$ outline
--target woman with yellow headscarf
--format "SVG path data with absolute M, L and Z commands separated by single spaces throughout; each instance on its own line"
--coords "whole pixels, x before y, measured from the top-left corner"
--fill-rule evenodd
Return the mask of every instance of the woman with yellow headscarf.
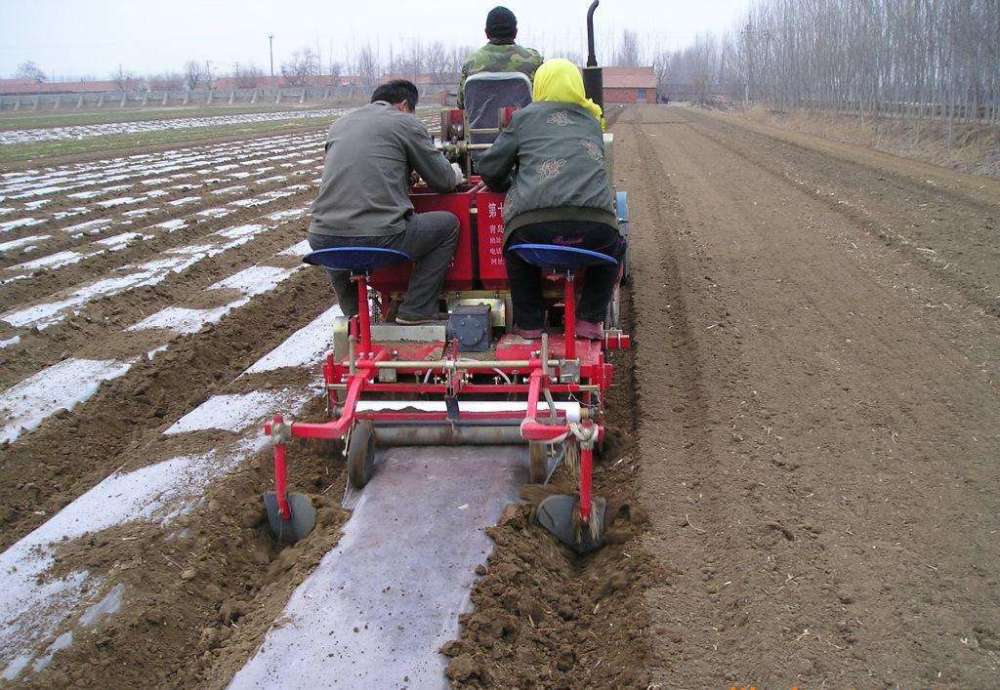
M 602 108 L 591 99 L 586 97 L 582 78 L 579 68 L 568 60 L 559 58 L 547 61 L 535 72 L 532 97 L 534 102 L 555 102 L 576 104 L 594 116 L 602 124 L 602 130 L 606 128 Z
M 491 148 L 478 159 L 478 171 L 491 190 L 508 192 L 504 203 L 505 247 L 520 243 L 537 243 L 563 245 L 601 252 L 620 261 L 626 250 L 614 211 L 611 186 L 604 159 L 602 108 L 586 97 L 580 70 L 566 59 L 547 60 L 534 74 L 533 103 L 515 113 L 509 126 L 502 131 Z M 505 261 L 512 294 L 514 333 L 529 339 L 540 338 L 546 325 L 540 271 L 511 253 L 505 251 Z M 577 337 L 603 339 L 603 323 L 618 275 L 617 266 L 589 267 L 577 307 Z

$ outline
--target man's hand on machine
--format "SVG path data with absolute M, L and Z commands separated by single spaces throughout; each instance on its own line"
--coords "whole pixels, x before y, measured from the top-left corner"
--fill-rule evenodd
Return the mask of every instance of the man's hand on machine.
M 467 181 L 463 172 L 461 168 L 458 163 L 452 163 L 451 166 L 455 174 L 455 187 L 457 188 L 466 183 Z

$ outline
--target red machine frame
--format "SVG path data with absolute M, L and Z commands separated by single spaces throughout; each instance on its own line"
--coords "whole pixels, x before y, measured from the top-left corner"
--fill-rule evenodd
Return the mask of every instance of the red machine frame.
M 579 447 L 579 525 L 591 523 L 593 452 L 605 438 L 601 404 L 613 380 L 613 366 L 606 360 L 605 353 L 630 347 L 630 337 L 620 331 L 606 331 L 603 341 L 574 338 L 577 277 L 571 272 L 562 276 L 563 332 L 532 342 L 505 333 L 495 343 L 495 359 L 476 360 L 458 357 L 457 342 L 391 343 L 391 348 L 373 340 L 369 287 L 379 294 L 384 316 L 392 295 L 405 290 L 408 273 L 397 269 L 352 277 L 357 286 L 359 314 L 349 320 L 349 355 L 341 360 L 329 353 L 322 369 L 333 419 L 323 423 L 287 422 L 278 414 L 263 427 L 273 440 L 276 499 L 281 520 L 290 520 L 293 512 L 288 500 L 286 444 L 293 438 L 333 440 L 347 436 L 360 421 L 378 425 L 460 425 L 464 424 L 517 426 L 521 443 L 572 444 Z M 508 283 L 502 260 L 502 194 L 472 191 L 449 194 L 413 193 L 414 204 L 420 211 L 449 210 L 460 217 L 460 236 L 456 255 L 446 279 L 445 294 L 475 289 L 504 291 Z M 393 397 L 417 400 L 445 399 L 447 411 L 395 410 L 358 410 L 359 402 L 368 397 L 380 400 Z M 514 398 L 527 401 L 524 411 L 462 411 L 461 398 L 471 396 L 493 400 Z M 553 402 L 556 397 L 581 403 L 579 421 L 570 420 Z M 413 381 L 380 381 L 380 371 L 388 369 Z M 500 248 L 499 261 L 489 251 Z M 437 359 L 426 359 L 436 352 L 442 353 Z

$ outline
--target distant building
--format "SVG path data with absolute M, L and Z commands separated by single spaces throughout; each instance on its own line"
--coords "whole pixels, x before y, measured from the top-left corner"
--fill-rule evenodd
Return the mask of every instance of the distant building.
M 258 75 L 239 78 L 226 76 L 213 79 L 213 89 L 221 91 L 244 88 L 275 89 L 307 87 L 311 89 L 344 88 L 360 86 L 361 82 L 360 77 L 343 75 L 334 78 L 329 75 L 313 75 L 294 77 Z
M 637 67 L 633 68 L 615 67 L 603 67 L 603 95 L 605 104 L 626 103 L 657 103 L 657 80 L 652 67 Z
M 41 83 L 31 80 L 7 79 L 0 79 L 0 95 L 69 94 L 96 93 L 117 91 L 118 87 L 115 81 L 96 81 L 82 82 L 78 81 L 54 82 L 45 82 Z
M 433 74 L 425 73 L 416 75 L 410 74 L 392 74 L 384 76 L 380 81 L 384 82 L 396 79 L 405 79 L 413 82 L 422 96 L 428 96 L 457 90 L 461 74 Z

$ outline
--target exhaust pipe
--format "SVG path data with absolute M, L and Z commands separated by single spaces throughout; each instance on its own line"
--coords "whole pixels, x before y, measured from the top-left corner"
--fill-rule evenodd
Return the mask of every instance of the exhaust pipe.
M 598 67 L 595 51 L 595 39 L 593 21 L 593 16 L 601 0 L 593 0 L 588 10 L 587 17 L 588 51 L 587 65 L 583 70 L 583 78 L 586 96 L 603 108 L 603 73 L 602 68 Z

